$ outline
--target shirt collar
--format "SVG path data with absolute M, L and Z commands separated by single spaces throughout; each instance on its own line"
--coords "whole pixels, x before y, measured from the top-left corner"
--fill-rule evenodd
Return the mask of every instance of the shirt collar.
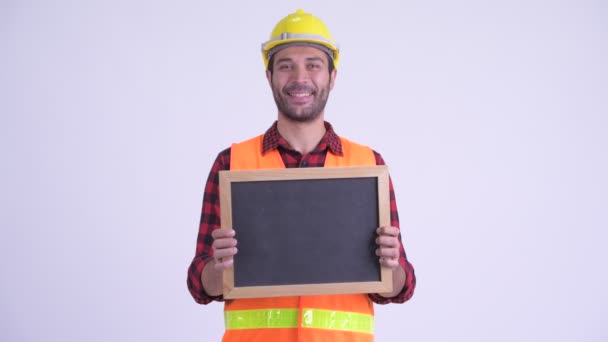
M 328 149 L 334 154 L 339 156 L 343 155 L 342 147 L 340 137 L 334 132 L 332 125 L 326 121 L 324 123 L 326 132 L 313 152 L 319 152 Z M 281 147 L 290 150 L 294 150 L 289 144 L 280 134 L 277 127 L 277 121 L 275 121 L 269 129 L 265 133 L 263 138 L 262 153 L 264 155 L 270 151 Z

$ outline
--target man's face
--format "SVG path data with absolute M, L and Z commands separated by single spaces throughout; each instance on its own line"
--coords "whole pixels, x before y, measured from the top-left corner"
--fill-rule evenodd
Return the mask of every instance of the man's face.
M 329 58 L 324 52 L 316 48 L 308 46 L 292 46 L 277 52 L 274 56 L 273 73 L 267 72 L 267 77 L 271 86 L 276 104 L 279 112 L 291 121 L 302 122 L 309 122 L 315 120 L 323 113 L 330 91 L 333 87 L 336 74 L 336 69 L 329 73 L 328 68 Z

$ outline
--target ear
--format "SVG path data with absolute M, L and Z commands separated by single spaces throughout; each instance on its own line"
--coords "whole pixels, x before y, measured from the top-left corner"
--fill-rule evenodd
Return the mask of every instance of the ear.
M 268 81 L 268 82 L 272 89 L 272 73 L 268 70 L 266 70 L 266 77 Z
M 334 86 L 337 75 L 337 69 L 334 69 L 330 74 L 330 90 L 332 90 Z

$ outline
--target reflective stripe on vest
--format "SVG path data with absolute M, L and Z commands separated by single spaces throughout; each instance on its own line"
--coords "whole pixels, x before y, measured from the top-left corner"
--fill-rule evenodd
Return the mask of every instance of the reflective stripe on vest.
M 249 329 L 274 328 L 298 328 L 298 309 L 259 309 L 257 310 L 248 310 L 226 311 L 224 314 L 226 330 Z M 372 315 L 350 312 L 306 308 L 302 310 L 302 327 L 355 332 L 373 334 L 374 326 L 374 319 Z

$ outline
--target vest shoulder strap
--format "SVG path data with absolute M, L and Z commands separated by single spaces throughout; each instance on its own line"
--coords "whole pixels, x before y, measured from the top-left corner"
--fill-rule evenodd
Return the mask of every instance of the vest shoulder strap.
M 264 135 L 263 134 L 239 143 L 235 143 L 231 145 L 231 153 L 230 170 L 243 170 L 266 169 L 271 169 L 284 168 L 284 164 L 278 151 L 274 150 L 262 155 L 263 139 Z
M 325 163 L 325 167 L 335 167 L 358 166 L 376 166 L 376 160 L 372 149 L 368 147 L 354 142 L 342 137 L 340 137 L 343 153 L 342 157 L 329 152 L 328 152 Z

